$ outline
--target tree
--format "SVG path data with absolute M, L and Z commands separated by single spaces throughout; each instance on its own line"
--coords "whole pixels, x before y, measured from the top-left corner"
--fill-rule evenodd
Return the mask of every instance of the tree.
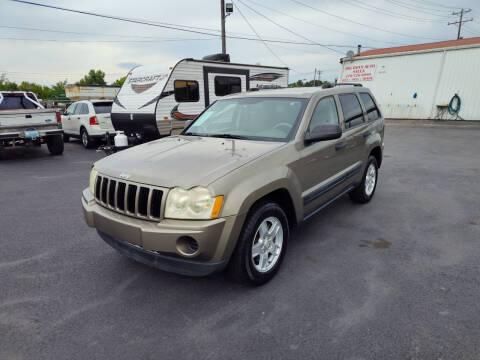
M 122 77 L 116 80 L 112 83 L 113 86 L 117 86 L 121 87 L 125 81 L 126 80 L 126 76 Z
M 87 75 L 86 75 L 76 83 L 79 85 L 106 85 L 106 83 L 104 79 L 105 75 L 104 71 L 91 69 Z
M 311 80 L 304 82 L 302 81 L 304 80 L 298 80 L 297 82 L 288 84 L 288 87 L 312 87 L 317 86 L 315 87 L 320 87 L 324 84 L 329 82 L 326 81 L 316 80 Z
M 66 100 L 67 98 L 65 92 L 65 87 L 67 83 L 67 82 L 66 78 L 64 81 L 60 81 L 51 87 L 51 93 L 52 91 L 51 98 L 54 100 Z
M 14 82 L 10 82 L 7 77 L 5 73 L 4 73 L 0 75 L 0 90 L 9 91 L 13 91 L 18 90 L 18 85 Z

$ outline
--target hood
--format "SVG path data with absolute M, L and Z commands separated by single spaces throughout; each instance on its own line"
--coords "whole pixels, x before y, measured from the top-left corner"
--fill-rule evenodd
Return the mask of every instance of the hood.
M 173 136 L 154 141 L 125 150 L 109 156 L 95 163 L 95 168 L 102 174 L 118 178 L 125 178 L 131 181 L 155 186 L 171 188 L 177 186 L 188 188 L 199 185 L 206 186 L 215 180 L 245 164 L 281 146 L 285 143 L 216 138 L 187 136 Z

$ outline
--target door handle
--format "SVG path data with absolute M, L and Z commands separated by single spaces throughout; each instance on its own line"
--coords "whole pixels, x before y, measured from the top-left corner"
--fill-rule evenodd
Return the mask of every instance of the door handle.
M 25 118 L 32 118 L 32 115 L 31 114 L 27 114 L 26 113 Z
M 79 120 L 82 118 L 78 117 L 76 118 Z
M 372 131 L 368 130 L 364 132 L 363 135 L 364 138 L 369 137 L 367 136 L 371 135 L 371 132 Z
M 347 146 L 346 145 L 344 142 L 339 142 L 341 143 L 337 143 L 335 146 L 335 150 L 337 150 L 337 151 L 342 149 Z

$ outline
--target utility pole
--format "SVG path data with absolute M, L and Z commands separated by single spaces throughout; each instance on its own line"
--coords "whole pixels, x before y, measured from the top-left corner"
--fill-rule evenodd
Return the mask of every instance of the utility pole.
M 463 20 L 463 15 L 467 13 L 471 12 L 471 9 L 466 9 L 462 8 L 461 11 L 457 12 L 452 12 L 452 15 L 459 15 L 459 21 L 451 22 L 448 23 L 448 25 L 458 24 L 458 29 L 457 40 L 460 39 L 461 39 L 461 30 L 462 24 L 466 22 L 473 21 L 473 18 L 467 19 L 468 20 Z
M 315 67 L 314 74 L 313 85 L 315 88 L 316 84 L 316 76 L 317 70 Z
M 223 0 L 221 0 L 221 28 L 222 48 L 222 54 L 226 54 L 226 46 L 225 27 L 225 17 L 226 19 L 225 12 L 225 1 Z

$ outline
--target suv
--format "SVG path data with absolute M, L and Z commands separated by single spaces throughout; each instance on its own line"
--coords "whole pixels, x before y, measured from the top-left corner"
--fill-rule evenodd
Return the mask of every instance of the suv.
M 80 138 L 82 143 L 85 148 L 89 148 L 93 146 L 95 140 L 103 140 L 107 131 L 113 135 L 115 131 L 111 122 L 110 114 L 113 101 L 109 100 L 86 100 L 73 103 L 67 108 L 62 116 L 62 126 L 64 133 L 64 141 L 68 142 L 70 137 L 75 137 Z
M 167 137 L 114 154 L 95 163 L 90 174 L 90 186 L 83 191 L 82 202 L 86 221 L 110 245 L 125 255 L 143 263 L 168 271 L 189 275 L 206 275 L 226 267 L 236 280 L 258 285 L 268 281 L 278 270 L 285 255 L 288 239 L 294 227 L 348 192 L 355 202 L 366 203 L 373 197 L 382 160 L 384 121 L 370 91 L 360 86 L 337 86 L 329 89 L 309 88 L 280 89 L 237 94 L 218 100 L 197 117 L 180 135 Z

